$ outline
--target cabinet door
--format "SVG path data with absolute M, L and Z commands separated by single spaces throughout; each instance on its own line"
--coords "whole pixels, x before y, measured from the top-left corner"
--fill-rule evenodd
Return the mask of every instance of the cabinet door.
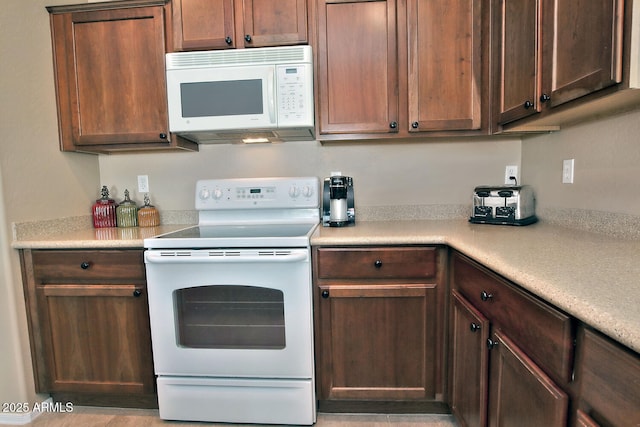
M 173 26 L 175 50 L 220 49 L 236 47 L 234 12 L 234 0 L 173 0 Z
M 490 356 L 489 427 L 507 426 L 532 427 L 563 427 L 567 426 L 568 396 L 510 340 L 498 330 L 493 335 L 492 341 L 493 345 Z
M 434 399 L 435 395 L 437 349 L 436 328 L 437 320 L 436 285 L 404 284 L 357 285 L 336 283 L 319 287 L 320 326 L 319 341 L 319 399 L 402 400 Z
M 108 144 L 133 144 L 138 145 L 168 143 L 168 123 L 164 63 L 165 48 L 164 11 L 162 6 L 106 10 L 96 10 L 52 15 L 52 25 L 57 86 L 58 106 L 62 149 L 72 151 Z
M 542 49 L 537 48 L 540 34 L 541 14 L 540 0 L 493 0 L 494 45 L 496 62 L 494 69 L 494 76 L 498 79 L 497 86 L 498 90 L 496 94 L 498 115 L 497 121 L 502 124 L 526 117 L 540 111 L 540 104 L 539 100 L 540 92 L 541 60 Z
M 486 344 L 489 333 L 489 321 L 456 291 L 452 293 L 452 321 L 450 325 L 451 335 L 450 355 L 451 365 L 451 409 L 457 420 L 463 427 L 486 427 L 487 413 L 488 381 L 488 350 Z
M 317 75 L 319 118 L 318 129 L 320 135 L 369 133 L 376 134 L 393 133 L 398 131 L 398 95 L 396 27 L 396 0 L 360 1 L 329 1 L 319 0 L 317 10 L 318 20 Z
M 147 303 L 143 285 L 126 285 L 71 284 L 67 285 L 43 285 L 37 289 L 42 323 L 45 352 L 47 356 L 49 377 L 48 392 L 68 392 L 142 394 L 154 392 L 154 380 Z
M 548 103 L 553 107 L 622 81 L 622 62 L 623 0 L 576 0 L 570 1 L 544 0 L 544 11 L 543 46 L 544 54 L 542 94 L 550 96 Z
M 470 130 L 479 129 L 481 124 L 482 70 L 482 0 L 445 0 L 429 1 L 409 0 L 407 7 L 408 31 L 408 83 L 409 123 L 405 124 L 410 132 L 430 130 Z
M 255 47 L 299 44 L 307 42 L 307 11 L 306 0 L 244 0 L 243 4 L 244 24 L 244 42 L 246 47 Z

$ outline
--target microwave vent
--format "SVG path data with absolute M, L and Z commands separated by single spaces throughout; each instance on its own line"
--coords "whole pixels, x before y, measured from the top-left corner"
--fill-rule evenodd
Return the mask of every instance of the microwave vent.
M 172 53 L 166 54 L 166 70 L 174 69 L 195 68 L 217 66 L 234 66 L 268 64 L 280 64 L 311 63 L 311 46 L 290 46 L 288 47 L 279 47 L 255 49 L 244 49 Z

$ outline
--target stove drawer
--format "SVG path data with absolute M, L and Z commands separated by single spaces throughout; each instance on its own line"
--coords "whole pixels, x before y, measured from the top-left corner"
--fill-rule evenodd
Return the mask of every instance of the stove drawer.
M 433 247 L 382 247 L 348 248 L 319 248 L 317 252 L 318 256 L 317 265 L 319 279 L 426 279 L 435 277 L 437 268 L 437 250 Z
M 34 250 L 32 253 L 34 270 L 34 274 L 38 282 L 55 283 L 62 283 L 71 281 L 75 283 L 105 281 L 112 283 L 138 281 L 145 281 L 145 268 L 142 250 L 129 250 Z

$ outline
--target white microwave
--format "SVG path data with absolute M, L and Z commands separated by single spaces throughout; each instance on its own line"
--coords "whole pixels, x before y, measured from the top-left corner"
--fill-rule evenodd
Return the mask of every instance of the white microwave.
M 170 53 L 166 54 L 167 93 L 170 131 L 190 140 L 200 143 L 231 142 L 267 142 L 314 139 L 314 112 L 312 54 L 310 45 L 281 47 Z

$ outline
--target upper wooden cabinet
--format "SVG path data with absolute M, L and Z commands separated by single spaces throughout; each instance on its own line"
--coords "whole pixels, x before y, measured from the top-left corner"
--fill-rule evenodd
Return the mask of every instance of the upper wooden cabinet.
M 317 84 L 318 140 L 368 139 L 433 135 L 444 135 L 486 132 L 488 120 L 481 112 L 489 99 L 482 52 L 489 46 L 484 35 L 485 14 L 489 11 L 480 0 L 438 0 L 426 2 L 415 0 L 387 0 L 365 1 L 317 0 L 317 17 L 316 80 Z
M 173 29 L 175 50 L 198 50 L 291 45 L 308 43 L 307 0 L 173 0 Z
M 596 93 L 606 95 L 617 89 L 624 89 L 623 56 L 624 46 L 625 0 L 593 0 L 570 1 L 548 0 L 492 0 L 494 35 L 493 36 L 495 91 L 494 121 L 500 126 L 529 117 L 538 119 L 575 106 L 566 104 Z M 542 125 L 560 123 L 563 119 L 560 115 L 557 121 L 537 122 Z M 610 92 L 598 92 L 610 87 Z M 626 24 L 630 31 L 630 18 Z
M 167 0 L 157 1 L 128 1 L 49 7 L 52 35 L 60 139 L 61 149 L 65 151 L 107 152 L 155 149 L 180 148 L 197 149 L 195 144 L 170 135 L 168 125 L 164 60 L 166 40 L 165 24 Z

